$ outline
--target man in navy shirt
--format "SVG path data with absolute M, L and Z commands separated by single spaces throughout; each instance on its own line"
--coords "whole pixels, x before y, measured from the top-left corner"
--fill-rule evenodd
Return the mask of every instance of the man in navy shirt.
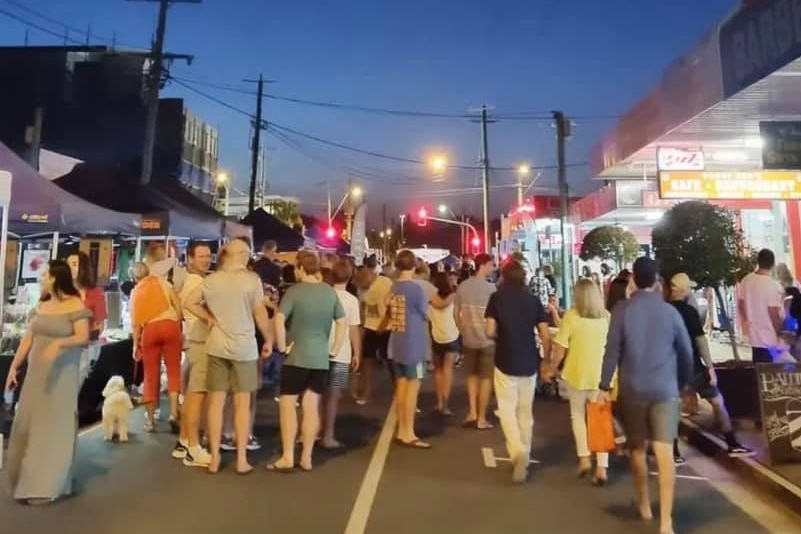
M 498 413 L 505 438 L 507 449 L 514 466 L 513 479 L 514 483 L 523 483 L 527 477 L 530 458 L 533 424 L 532 406 L 541 359 L 536 337 L 539 332 L 544 354 L 550 356 L 551 341 L 548 325 L 549 319 L 539 298 L 527 290 L 526 283 L 526 272 L 523 266 L 515 261 L 508 261 L 501 269 L 502 281 L 498 291 L 491 296 L 485 313 L 487 337 L 497 340 L 495 362 L 494 382 L 498 406 Z

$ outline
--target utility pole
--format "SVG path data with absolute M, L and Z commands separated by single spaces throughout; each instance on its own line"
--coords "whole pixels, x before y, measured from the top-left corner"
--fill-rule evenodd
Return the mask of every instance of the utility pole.
M 260 74 L 258 80 L 254 80 L 257 84 L 257 101 L 255 122 L 253 126 L 254 132 L 251 149 L 252 151 L 251 174 L 249 193 L 249 198 L 248 213 L 251 214 L 255 211 L 255 204 L 256 186 L 258 174 L 259 155 L 261 148 L 260 144 L 261 140 L 261 132 L 264 127 L 262 117 L 263 103 L 264 81 L 262 74 Z M 255 82 L 252 80 L 244 80 L 248 82 Z
M 518 207 L 522 206 L 524 201 L 524 197 L 523 176 L 519 174 L 517 185 L 517 203 Z
M 566 171 L 565 143 L 567 138 L 571 136 L 571 127 L 570 122 L 561 111 L 554 111 L 553 115 L 557 131 L 557 150 L 558 180 L 560 203 L 561 260 L 561 280 L 563 301 L 562 305 L 566 310 L 570 305 L 571 300 L 570 296 L 572 273 L 572 254 L 569 249 L 568 238 L 568 188 Z
M 484 217 L 483 238 L 484 252 L 489 254 L 490 248 L 490 243 L 489 239 L 490 233 L 489 206 L 489 183 L 490 179 L 489 172 L 490 167 L 488 151 L 488 138 L 487 134 L 488 114 L 488 108 L 484 104 L 481 109 L 481 119 L 482 175 L 483 205 L 483 219 Z
M 140 181 L 145 185 L 150 182 L 152 175 L 155 143 L 157 132 L 159 101 L 159 93 L 164 71 L 164 47 L 168 8 L 171 3 L 185 3 L 200 4 L 203 0 L 126 0 L 128 1 L 151 2 L 159 2 L 159 9 L 156 34 L 151 50 L 149 72 L 146 78 L 146 117 Z

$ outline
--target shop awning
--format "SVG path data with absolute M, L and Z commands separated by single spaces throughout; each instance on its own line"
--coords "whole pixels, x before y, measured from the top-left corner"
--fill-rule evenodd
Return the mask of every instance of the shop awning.
M 735 169 L 747 171 L 762 169 L 762 141 L 760 134 L 760 121 L 801 121 L 801 34 L 796 28 L 801 17 L 801 4 L 787 0 L 764 0 L 740 8 L 710 34 L 691 52 L 683 56 L 667 69 L 659 85 L 626 114 L 595 148 L 592 158 L 593 174 L 600 179 L 657 179 L 657 149 L 676 148 L 702 152 L 704 171 L 713 172 Z
M 20 236 L 57 232 L 83 234 L 120 234 L 137 235 L 140 230 L 140 215 L 131 213 L 118 212 L 92 203 L 63 189 L 38 173 L 4 144 L 0 143 L 0 169 L 12 173 L 12 190 L 9 214 L 9 231 Z

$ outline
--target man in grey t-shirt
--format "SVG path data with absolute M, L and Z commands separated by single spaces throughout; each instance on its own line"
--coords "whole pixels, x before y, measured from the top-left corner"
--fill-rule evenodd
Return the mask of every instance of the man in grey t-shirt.
M 609 402 L 612 378 L 617 370 L 619 381 L 621 417 L 631 454 L 630 459 L 640 516 L 647 521 L 653 518 L 648 490 L 648 474 L 646 460 L 646 441 L 651 440 L 657 461 L 660 502 L 660 534 L 673 534 L 672 513 L 675 485 L 675 468 L 672 445 L 677 435 L 680 405 L 680 393 L 688 386 L 693 370 L 692 344 L 682 319 L 677 310 L 663 299 L 657 288 L 657 266 L 654 260 L 644 257 L 635 261 L 633 268 L 633 279 L 637 289 L 630 299 L 620 303 L 613 309 L 602 370 L 599 403 Z
M 253 468 L 247 461 L 247 445 L 250 434 L 250 409 L 251 395 L 259 386 L 258 361 L 260 354 L 267 359 L 272 351 L 273 335 L 264 301 L 263 284 L 256 273 L 246 270 L 251 248 L 241 240 L 233 240 L 226 245 L 223 251 L 222 268 L 205 279 L 199 288 L 190 295 L 186 303 L 187 309 L 210 326 L 206 346 L 208 355 L 207 368 L 207 383 L 209 394 L 209 417 L 208 432 L 211 461 L 208 467 L 209 472 L 216 473 L 220 466 L 220 447 L 225 399 L 228 392 L 233 394 L 238 473 L 245 474 L 252 472 Z M 256 344 L 254 321 L 266 342 L 261 349 Z
M 496 291 L 496 287 L 487 280 L 495 267 L 493 257 L 487 254 L 480 254 L 475 259 L 475 275 L 464 282 L 457 288 L 454 313 L 461 336 L 464 355 L 464 364 L 467 374 L 467 385 L 469 405 L 469 411 L 463 425 L 482 430 L 493 428 L 486 418 L 488 406 L 492 391 L 495 351 L 494 341 L 487 338 L 485 333 L 484 318 L 487 305 L 492 294 Z

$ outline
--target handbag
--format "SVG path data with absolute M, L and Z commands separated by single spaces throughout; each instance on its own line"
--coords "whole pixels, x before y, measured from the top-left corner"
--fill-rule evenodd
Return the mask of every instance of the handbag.
M 586 412 L 588 436 L 588 444 L 590 452 L 595 453 L 605 453 L 615 451 L 616 447 L 613 420 L 612 407 L 611 403 L 606 403 L 602 404 L 594 402 L 589 402 L 586 407 Z

